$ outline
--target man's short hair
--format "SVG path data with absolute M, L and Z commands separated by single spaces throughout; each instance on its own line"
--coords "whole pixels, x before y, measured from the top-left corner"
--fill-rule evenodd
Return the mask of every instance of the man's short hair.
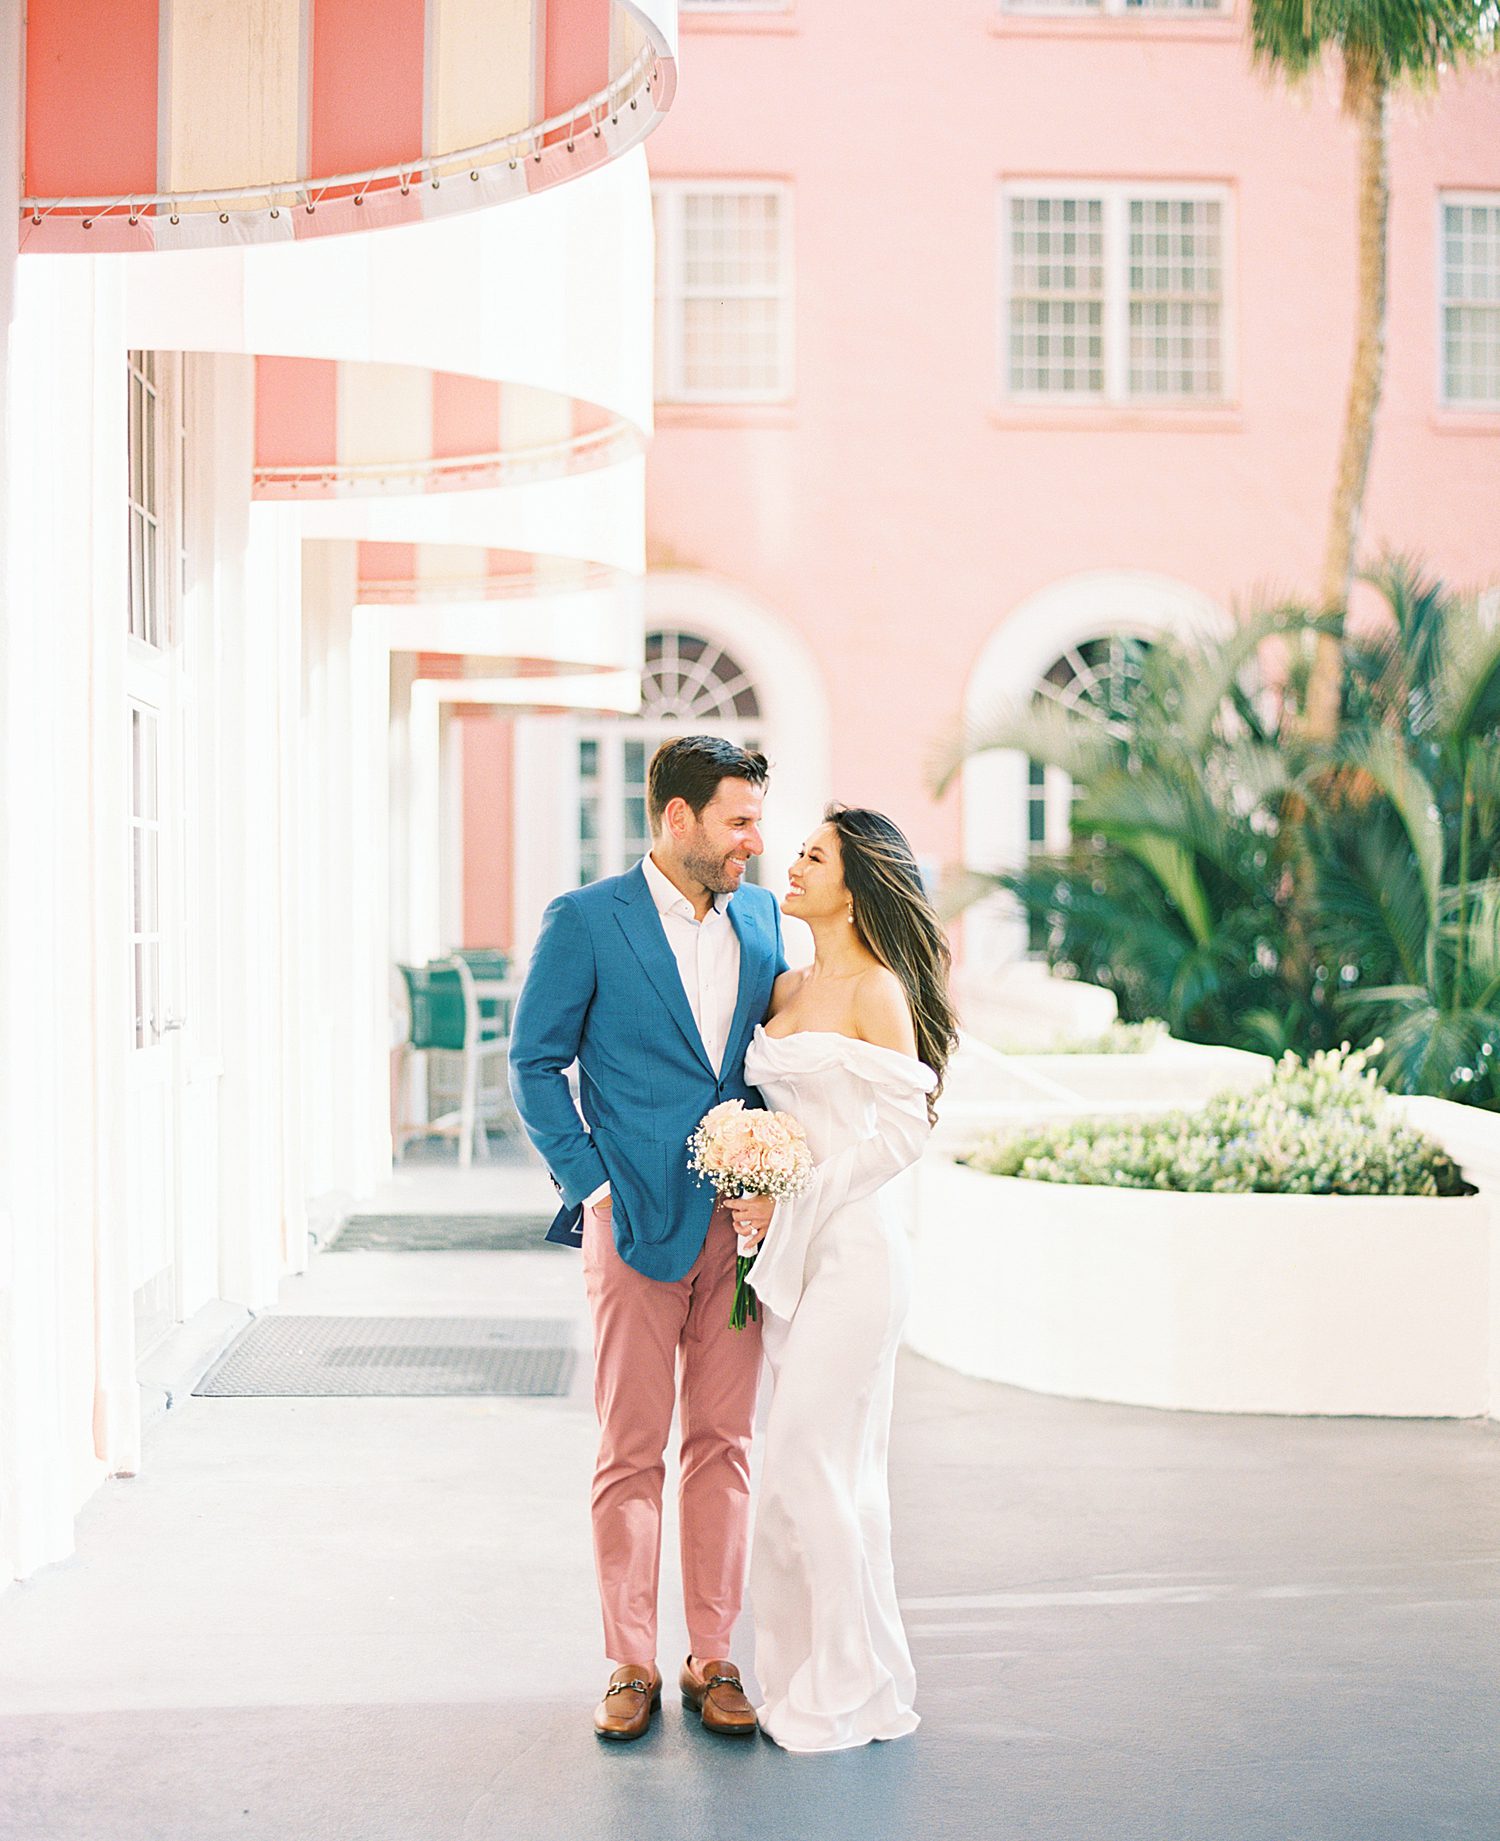
M 648 771 L 648 809 L 652 834 L 658 833 L 667 804 L 674 798 L 683 798 L 697 818 L 712 799 L 724 778 L 738 778 L 759 789 L 767 784 L 769 769 L 766 756 L 724 738 L 710 735 L 684 735 L 662 743 L 652 756 Z

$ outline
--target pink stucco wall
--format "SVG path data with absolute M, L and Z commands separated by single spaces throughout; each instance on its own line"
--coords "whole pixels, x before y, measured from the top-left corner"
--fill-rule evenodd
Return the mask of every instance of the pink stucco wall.
M 464 857 L 462 932 L 464 946 L 509 949 L 513 946 L 512 825 L 514 732 L 511 723 L 488 715 L 463 721 Z
M 649 461 L 649 531 L 653 554 L 739 582 L 803 633 L 820 663 L 831 706 L 836 792 L 898 814 L 925 854 L 957 854 L 958 799 L 935 808 L 922 783 L 930 739 L 953 719 L 978 650 L 1024 596 L 1078 570 L 1132 567 L 1177 578 L 1230 607 L 1264 587 L 1309 592 L 1316 578 L 1351 351 L 1355 257 L 1353 139 L 1329 83 L 1293 96 L 1253 72 L 1238 21 L 1013 21 L 979 0 L 922 8 L 802 0 L 788 16 L 684 17 L 680 96 L 648 149 L 656 176 L 783 178 L 795 185 L 796 395 L 790 406 L 738 409 L 662 406 Z M 1235 405 L 1219 411 L 1006 411 L 997 360 L 997 184 L 1008 177 L 1225 181 L 1233 190 L 1235 276 L 1228 295 L 1238 369 Z M 1500 188 L 1500 81 L 1494 73 L 1445 83 L 1436 101 L 1402 101 L 1395 107 L 1388 380 L 1375 457 L 1365 548 L 1415 547 L 1456 581 L 1500 580 L 1500 417 L 1437 412 L 1437 190 Z

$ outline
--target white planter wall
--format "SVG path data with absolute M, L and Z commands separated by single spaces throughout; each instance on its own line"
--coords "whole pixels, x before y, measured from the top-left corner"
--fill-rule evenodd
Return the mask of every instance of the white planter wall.
M 914 1304 L 906 1338 L 914 1351 L 970 1375 L 1066 1396 L 1203 1411 L 1408 1416 L 1480 1416 L 1490 1406 L 1490 1223 L 1486 1199 L 1211 1196 L 1039 1183 L 984 1175 L 933 1153 L 920 1168 Z

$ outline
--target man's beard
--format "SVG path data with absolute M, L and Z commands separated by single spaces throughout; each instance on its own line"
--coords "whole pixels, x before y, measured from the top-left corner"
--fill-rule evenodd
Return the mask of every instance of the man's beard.
M 732 873 L 727 866 L 736 858 L 732 852 L 718 859 L 694 851 L 684 854 L 682 861 L 684 867 L 702 887 L 712 893 L 734 893 L 738 888 L 743 878 Z

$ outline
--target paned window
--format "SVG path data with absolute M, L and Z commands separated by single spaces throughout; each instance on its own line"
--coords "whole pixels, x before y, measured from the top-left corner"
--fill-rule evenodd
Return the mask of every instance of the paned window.
M 160 717 L 153 711 L 133 703 L 129 707 L 130 742 L 131 948 L 134 1027 L 133 1040 L 135 1047 L 153 1047 L 162 1037 L 162 817 L 159 794 Z
M 127 361 L 129 632 L 149 647 L 162 648 L 172 643 L 175 605 L 185 573 L 183 517 L 185 450 L 184 409 L 180 355 L 132 350 Z
M 1222 16 L 1232 11 L 1232 0 L 1001 0 L 1001 10 L 1007 13 L 1033 15 L 1122 17 L 1128 15 L 1175 15 Z
M 1442 256 L 1442 392 L 1445 405 L 1494 408 L 1500 404 L 1500 195 L 1443 198 L 1441 205 Z
M 1026 186 L 1005 191 L 1002 220 L 1002 298 L 1006 305 L 1003 363 L 1009 395 L 1023 400 L 1213 404 L 1228 396 L 1225 327 L 1227 198 L 1223 191 L 1113 186 L 1090 187 Z
M 1057 703 L 1121 737 L 1140 679 L 1149 643 L 1129 635 L 1109 634 L 1069 647 L 1049 668 L 1036 687 L 1036 697 Z M 1067 848 L 1071 838 L 1071 815 L 1080 791 L 1063 770 L 1032 760 L 1027 763 L 1027 841 L 1030 854 L 1054 854 Z M 1045 921 L 1034 915 L 1029 924 L 1030 951 L 1042 952 L 1047 945 Z
M 159 451 L 163 408 L 158 378 L 158 354 L 149 351 L 131 352 L 128 359 L 129 523 L 129 629 L 132 636 L 155 648 L 166 642 L 165 597 L 162 592 L 163 565 L 162 482 Z
M 657 303 L 657 397 L 664 402 L 763 402 L 787 400 L 791 393 L 792 276 L 790 194 L 785 186 L 668 183 L 655 187 Z
M 737 660 L 722 647 L 699 635 L 683 631 L 655 631 L 646 636 L 641 715 L 600 721 L 581 730 L 577 743 L 579 798 L 578 852 L 580 885 L 631 868 L 651 847 L 647 807 L 647 769 L 652 752 L 665 739 L 684 728 L 723 735 L 750 749 L 756 748 L 761 711 L 754 685 Z M 758 860 L 751 860 L 748 877 L 756 881 Z

